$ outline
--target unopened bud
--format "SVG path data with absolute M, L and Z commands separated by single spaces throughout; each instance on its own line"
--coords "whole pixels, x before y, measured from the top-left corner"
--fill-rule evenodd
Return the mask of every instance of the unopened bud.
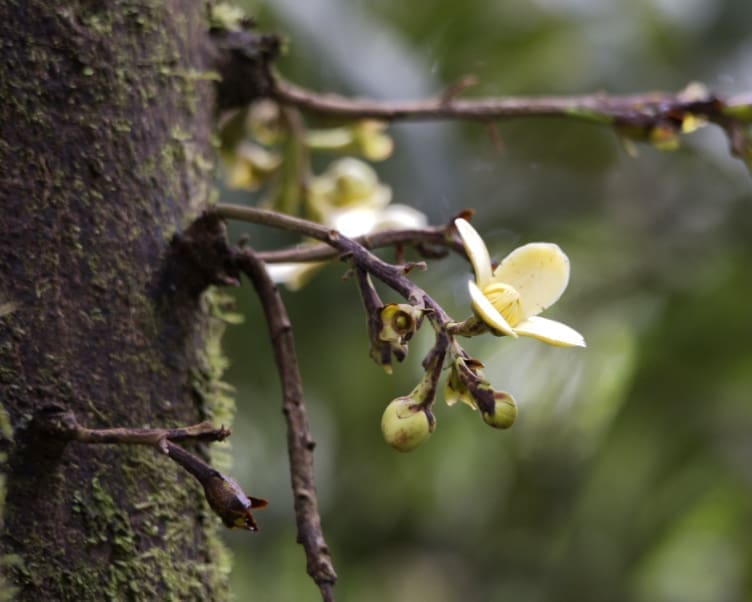
M 504 429 L 509 428 L 514 422 L 517 416 L 517 406 L 512 396 L 504 392 L 494 392 L 494 404 L 493 413 L 489 413 L 482 409 L 481 414 L 484 421 L 489 425 L 495 428 Z
M 410 397 L 399 397 L 391 402 L 386 408 L 382 416 L 381 427 L 384 438 L 388 444 L 398 451 L 403 452 L 411 451 L 423 443 L 435 429 L 436 420 L 430 410 L 421 406 L 416 400 Z

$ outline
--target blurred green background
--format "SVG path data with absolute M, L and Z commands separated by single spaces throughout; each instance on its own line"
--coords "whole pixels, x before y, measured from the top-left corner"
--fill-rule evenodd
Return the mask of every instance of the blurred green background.
M 540 119 L 498 124 L 502 148 L 496 148 L 483 125 L 450 123 L 401 124 L 390 129 L 397 143 L 393 158 L 375 166 L 398 202 L 413 205 L 441 224 L 466 206 L 478 210 L 474 222 L 498 260 L 518 244 L 539 240 L 557 242 L 573 263 L 570 288 L 547 316 L 569 323 L 587 337 L 587 350 L 552 348 L 534 340 L 474 339 L 466 347 L 486 364 L 491 383 L 515 395 L 520 409 L 516 426 L 505 432 L 489 429 L 470 408 L 436 403 L 438 427 L 431 440 L 409 455 L 398 454 L 383 443 L 378 422 L 389 399 L 408 393 L 422 373 L 418 364 L 433 340 L 427 328 L 411 343 L 409 356 L 390 378 L 369 359 L 364 317 L 353 281 L 341 281 L 343 265 L 331 265 L 300 293 L 283 292 L 294 326 L 316 451 L 316 473 L 325 532 L 340 579 L 335 590 L 341 601 L 562 601 L 717 602 L 752 600 L 752 198 L 749 174 L 728 154 L 726 138 L 712 127 L 685 138 L 682 150 L 665 154 L 643 145 L 637 158 L 628 157 L 610 130 L 580 123 Z M 464 95 L 619 93 L 680 89 L 695 79 L 724 94 L 752 89 L 752 4 L 747 0 L 610 0 L 433 1 L 279 0 L 244 4 L 263 29 L 284 33 L 289 53 L 277 64 L 286 77 L 312 88 L 385 99 L 428 97 L 469 72 L 482 82 Z M 258 513 L 259 534 L 230 532 L 226 537 L 235 557 L 231 583 L 237 600 L 303 601 L 320 599 L 307 574 L 302 548 L 296 543 L 279 387 L 259 307 L 248 285 L 238 291 L 238 305 L 247 322 L 227 329 L 226 348 L 232 364 L 226 377 L 237 389 L 238 409 L 233 436 L 234 475 L 252 494 L 269 498 L 271 506 Z M 455 318 L 466 317 L 468 264 L 453 256 L 414 276 Z M 255 248 L 278 247 L 283 239 L 258 227 L 233 227 L 232 235 L 250 231 Z M 252 194 L 224 193 L 224 201 L 257 203 Z

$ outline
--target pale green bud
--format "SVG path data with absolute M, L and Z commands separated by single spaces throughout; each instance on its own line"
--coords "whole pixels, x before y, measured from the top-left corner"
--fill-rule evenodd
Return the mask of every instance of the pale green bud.
M 404 304 L 388 304 L 381 309 L 380 318 L 382 326 L 379 336 L 380 340 L 387 342 L 395 343 L 399 345 L 403 344 L 410 340 L 419 326 L 422 319 L 422 311 L 410 305 Z
M 511 427 L 517 417 L 517 405 L 512 397 L 509 393 L 497 392 L 494 395 L 494 410 L 493 415 L 481 410 L 481 414 L 485 423 L 497 429 L 505 429 Z
M 428 408 L 424 408 L 411 397 L 399 397 L 392 401 L 386 408 L 382 416 L 381 427 L 385 441 L 396 450 L 402 452 L 411 451 L 423 443 L 434 431 L 436 422 L 434 416 Z
M 504 392 L 494 392 L 494 406 L 493 415 L 481 409 L 481 414 L 484 421 L 489 425 L 495 428 L 504 429 L 509 428 L 514 422 L 517 416 L 517 406 L 512 396 Z

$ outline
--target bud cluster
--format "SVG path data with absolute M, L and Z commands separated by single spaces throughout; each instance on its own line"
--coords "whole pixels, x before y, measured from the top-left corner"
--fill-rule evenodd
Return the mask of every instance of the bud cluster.
M 516 404 L 512 396 L 505 392 L 495 391 L 485 377 L 481 369 L 484 365 L 477 360 L 464 354 L 455 355 L 445 387 L 445 399 L 450 406 L 458 401 L 462 401 L 471 407 L 479 409 L 484 422 L 492 427 L 504 429 L 510 427 L 515 421 L 517 414 Z

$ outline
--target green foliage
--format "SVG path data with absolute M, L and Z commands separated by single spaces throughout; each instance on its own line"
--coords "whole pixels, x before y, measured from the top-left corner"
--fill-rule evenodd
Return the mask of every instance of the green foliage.
M 748 175 L 716 132 L 699 131 L 674 153 L 662 154 L 643 144 L 635 159 L 625 154 L 608 128 L 579 122 L 535 120 L 499 124 L 496 151 L 479 125 L 396 127 L 394 157 L 377 171 L 399 202 L 414 205 L 442 224 L 466 206 L 477 209 L 477 225 L 496 261 L 521 243 L 549 239 L 565 248 L 573 266 L 570 288 L 551 316 L 578 327 L 589 343 L 586 353 L 546 348 L 537 341 L 482 338 L 467 347 L 485 362 L 485 376 L 518 399 L 519 415 L 510 431 L 489 430 L 467 406 L 433 408 L 442 427 L 409 455 L 395 454 L 384 445 L 378 424 L 387 402 L 409 392 L 422 374 L 419 361 L 432 342 L 426 332 L 415 335 L 407 359 L 389 377 L 370 361 L 366 325 L 353 282 L 341 282 L 342 265 L 327 266 L 303 291 L 286 295 L 297 341 L 316 447 L 316 468 L 325 530 L 341 580 L 336 589 L 341 600 L 370 600 L 661 601 L 743 600 L 752 597 L 752 508 L 748 465 L 752 379 L 749 306 L 752 226 Z M 429 3 L 320 3 L 318 19 L 288 2 L 258 5 L 263 24 L 275 22 L 293 41 L 282 71 L 311 86 L 375 96 L 363 82 L 370 81 L 381 97 L 404 97 L 408 81 L 376 56 L 378 35 L 388 36 L 411 74 L 436 92 L 465 73 L 474 72 L 482 83 L 464 94 L 635 92 L 658 88 L 674 91 L 699 78 L 714 91 L 731 94 L 750 87 L 744 50 L 752 39 L 738 24 L 752 17 L 752 6 L 743 0 L 682 4 L 647 1 L 604 8 L 596 3 L 444 1 Z M 245 290 L 238 301 L 249 322 L 229 329 L 230 382 L 237 386 L 242 406 L 233 437 L 239 480 L 271 500 L 257 538 L 228 535 L 237 560 L 232 582 L 239 599 L 317 599 L 292 531 L 292 499 L 283 474 L 286 463 L 279 391 L 257 304 Z M 414 278 L 456 316 L 466 310 L 467 264 L 449 257 Z M 256 248 L 274 247 L 280 240 L 253 229 Z M 363 22 L 372 35 L 357 37 L 357 22 Z

